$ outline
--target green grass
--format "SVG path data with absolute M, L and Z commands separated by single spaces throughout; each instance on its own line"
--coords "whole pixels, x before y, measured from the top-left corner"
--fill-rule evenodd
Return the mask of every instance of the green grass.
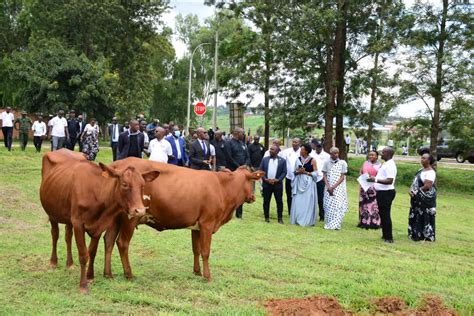
M 349 183 L 350 211 L 346 216 L 342 231 L 324 231 L 320 222 L 315 228 L 303 228 L 289 225 L 287 216 L 283 227 L 277 224 L 273 204 L 271 225 L 263 222 L 261 199 L 251 205 L 244 205 L 244 220 L 233 220 L 214 235 L 210 262 L 213 282 L 209 284 L 192 274 L 192 256 L 189 230 L 168 231 L 160 233 L 142 225 L 136 233 L 130 249 L 131 261 L 136 278 L 132 281 L 124 280 L 117 248 L 114 252 L 113 262 L 114 280 L 102 278 L 103 260 L 103 247 L 101 242 L 96 261 L 96 282 L 92 284 L 88 295 L 80 295 L 78 289 L 79 275 L 75 245 L 74 249 L 76 268 L 71 271 L 65 269 L 64 230 L 62 226 L 59 247 L 59 267 L 54 272 L 48 268 L 51 242 L 49 222 L 39 202 L 38 191 L 40 181 L 41 155 L 34 153 L 30 147 L 26 153 L 16 151 L 9 153 L 0 147 L 0 164 L 2 168 L 0 181 L 0 315 L 81 313 L 132 314 L 155 313 L 188 314 L 265 314 L 260 304 L 269 298 L 291 298 L 319 295 L 335 296 L 343 306 L 361 314 L 370 311 L 369 299 L 376 297 L 400 296 L 411 306 L 417 305 L 424 294 L 433 294 L 441 297 L 447 305 L 466 315 L 474 313 L 474 233 L 473 195 L 454 193 L 440 185 L 438 198 L 437 241 L 433 243 L 415 243 L 407 239 L 408 189 L 400 183 L 393 207 L 394 244 L 383 244 L 380 239 L 381 232 L 357 229 L 357 189 L 352 178 Z M 98 160 L 109 162 L 111 153 L 107 148 L 100 152 Z M 399 164 L 399 170 L 410 169 L 415 167 Z M 468 176 L 472 177 L 472 171 L 462 171 Z
M 244 117 L 244 126 L 246 134 L 250 128 L 251 135 L 255 135 L 257 130 L 261 125 L 263 129 L 264 123 L 264 119 L 263 115 L 250 115 Z M 219 129 L 229 132 L 230 126 L 229 115 L 218 115 L 216 123 Z M 204 125 L 207 128 L 212 127 L 212 118 L 205 120 Z

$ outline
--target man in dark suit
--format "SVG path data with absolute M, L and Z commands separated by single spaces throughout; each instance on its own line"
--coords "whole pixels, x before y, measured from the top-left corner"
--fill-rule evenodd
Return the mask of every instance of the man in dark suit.
M 117 158 L 118 160 L 127 158 L 128 157 L 133 157 L 142 158 L 142 153 L 144 149 L 144 134 L 140 132 L 139 127 L 139 122 L 136 120 L 131 120 L 129 124 L 130 124 L 130 129 L 120 134 L 118 142 L 118 148 Z
M 216 170 L 218 171 L 221 169 L 226 167 L 227 163 L 227 142 L 223 139 L 223 135 L 221 131 L 217 130 L 214 134 L 214 138 L 211 142 L 215 149 L 216 164 Z
M 185 140 L 181 137 L 181 133 L 178 126 L 173 126 L 172 135 L 165 138 L 171 145 L 173 156 L 174 158 L 168 159 L 168 163 L 180 166 L 184 166 L 188 163 L 188 159 L 185 148 Z
M 117 117 L 113 117 L 111 122 L 113 123 L 108 126 L 108 134 L 110 138 L 110 145 L 112 149 L 113 157 L 113 161 L 117 161 L 117 153 L 119 137 L 121 133 L 122 129 L 122 127 L 117 121 Z
M 81 136 L 84 130 L 86 124 L 85 123 L 83 120 L 83 116 L 82 115 L 78 115 L 79 134 L 77 141 L 78 141 L 79 147 L 79 152 L 82 152 L 83 146 L 81 139 Z
M 264 171 L 265 175 L 262 177 L 263 197 L 263 204 L 265 221 L 269 224 L 269 213 L 272 193 L 275 197 L 277 208 L 278 223 L 283 224 L 282 215 L 283 217 L 283 180 L 285 179 L 287 171 L 285 159 L 278 156 L 280 150 L 278 146 L 272 145 L 269 151 L 271 156 L 263 158 L 259 169 Z
M 198 139 L 190 144 L 189 156 L 190 164 L 190 168 L 198 170 L 210 170 L 210 147 L 206 137 L 204 128 L 197 128 L 196 132 Z
M 67 142 L 66 147 L 70 150 L 74 151 L 75 146 L 77 141 L 81 134 L 81 132 L 79 122 L 77 118 L 76 120 L 75 114 L 76 116 L 75 110 L 70 110 L 69 114 L 69 118 L 67 120 L 69 136 L 69 140 Z
M 235 128 L 233 132 L 233 137 L 228 143 L 227 167 L 233 171 L 239 167 L 244 165 L 248 166 L 250 165 L 250 161 L 248 153 L 247 147 L 244 142 L 244 130 L 241 128 Z M 242 204 L 236 210 L 236 217 L 241 219 L 243 213 Z

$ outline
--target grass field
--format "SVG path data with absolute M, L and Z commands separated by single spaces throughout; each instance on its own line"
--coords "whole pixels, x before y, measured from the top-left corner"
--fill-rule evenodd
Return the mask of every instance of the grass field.
M 169 313 L 174 314 L 265 314 L 261 303 L 271 298 L 295 298 L 316 295 L 335 296 L 344 307 L 361 314 L 370 312 L 369 300 L 375 297 L 399 296 L 412 306 L 417 305 L 425 294 L 437 295 L 462 315 L 471 315 L 474 311 L 474 196 L 468 193 L 460 194 L 453 189 L 440 186 L 438 200 L 437 239 L 436 243 L 415 243 L 407 239 L 408 194 L 406 186 L 398 185 L 398 193 L 392 210 L 395 244 L 385 244 L 380 241 L 381 232 L 356 229 L 358 195 L 354 179 L 349 181 L 350 212 L 347 213 L 342 231 L 324 231 L 320 222 L 313 228 L 303 228 L 289 225 L 287 216 L 283 227 L 276 223 L 275 212 L 272 208 L 272 221 L 269 225 L 263 221 L 261 197 L 253 205 L 244 205 L 244 220 L 231 220 L 214 236 L 210 261 L 214 282 L 207 283 L 192 274 L 192 255 L 189 229 L 159 233 L 145 226 L 140 226 L 131 244 L 131 262 L 136 278 L 132 281 L 124 280 L 119 257 L 115 248 L 113 260 L 114 280 L 102 278 L 103 260 L 103 245 L 101 241 L 96 261 L 96 279 L 88 295 L 81 295 L 78 290 L 79 272 L 75 247 L 74 251 L 76 268 L 70 271 L 65 268 L 64 228 L 61 227 L 58 270 L 49 270 L 50 240 L 50 226 L 39 202 L 38 191 L 40 181 L 41 155 L 34 153 L 31 147 L 26 153 L 16 151 L 9 153 L 2 147 L 0 151 L 0 164 L 2 171 L 0 178 L 0 315 L 37 314 L 143 314 Z M 100 152 L 99 161 L 110 162 L 111 152 L 105 149 Z M 351 162 L 352 170 L 359 164 Z

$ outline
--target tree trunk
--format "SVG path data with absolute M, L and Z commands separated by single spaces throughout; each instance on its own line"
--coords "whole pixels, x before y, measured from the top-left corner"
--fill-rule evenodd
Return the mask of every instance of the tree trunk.
M 443 0 L 443 10 L 441 20 L 439 37 L 438 42 L 438 49 L 436 59 L 437 59 L 436 72 L 436 83 L 433 95 L 434 99 L 434 106 L 432 122 L 431 126 L 430 145 L 430 152 L 436 159 L 437 155 L 437 144 L 439 131 L 440 119 L 440 113 L 441 109 L 440 106 L 442 99 L 442 68 L 444 60 L 444 49 L 445 43 L 447 36 L 446 29 L 446 25 L 448 6 L 448 0 Z
M 270 116 L 269 101 L 269 90 L 270 82 L 269 78 L 265 78 L 264 99 L 264 121 L 265 119 L 264 126 L 264 144 L 265 148 L 269 149 L 269 134 L 270 130 L 269 125 Z
M 340 16 L 336 30 L 334 56 L 335 66 L 333 70 L 335 75 L 334 78 L 337 78 L 337 106 L 335 114 L 336 114 L 336 145 L 339 149 L 340 153 L 339 155 L 341 159 L 347 160 L 347 154 L 344 136 L 344 132 L 343 119 L 345 111 L 344 110 L 344 88 L 345 58 L 346 40 L 347 14 L 348 6 L 346 0 L 339 0 L 338 9 Z
M 324 148 L 327 153 L 333 145 L 333 123 L 334 113 L 336 105 L 335 98 L 336 90 L 332 83 L 333 70 L 334 66 L 332 63 L 332 49 L 328 48 L 326 60 L 326 78 L 325 83 L 326 97 L 325 120 L 325 129 Z

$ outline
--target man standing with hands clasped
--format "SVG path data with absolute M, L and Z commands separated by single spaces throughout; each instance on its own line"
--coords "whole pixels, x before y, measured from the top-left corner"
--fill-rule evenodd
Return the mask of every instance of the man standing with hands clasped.
M 391 206 L 396 194 L 395 188 L 394 186 L 397 173 L 397 168 L 393 159 L 394 149 L 390 147 L 387 147 L 383 149 L 381 156 L 385 162 L 378 171 L 376 177 L 370 177 L 366 180 L 370 182 L 375 182 L 374 186 L 377 193 L 376 197 L 381 219 L 381 223 L 384 242 L 389 243 L 393 243 L 391 213 Z
M 278 146 L 272 145 L 269 150 L 271 156 L 263 158 L 259 169 L 264 171 L 265 175 L 262 177 L 263 197 L 263 204 L 265 221 L 269 224 L 269 214 L 270 204 L 272 193 L 275 197 L 277 208 L 278 223 L 283 224 L 283 202 L 282 198 L 283 194 L 283 180 L 285 179 L 287 172 L 285 159 L 278 156 L 280 150 Z
M 190 167 L 191 169 L 200 170 L 210 170 L 210 147 L 208 142 L 207 142 L 204 128 L 200 127 L 196 131 L 198 139 L 190 145 L 189 155 Z

